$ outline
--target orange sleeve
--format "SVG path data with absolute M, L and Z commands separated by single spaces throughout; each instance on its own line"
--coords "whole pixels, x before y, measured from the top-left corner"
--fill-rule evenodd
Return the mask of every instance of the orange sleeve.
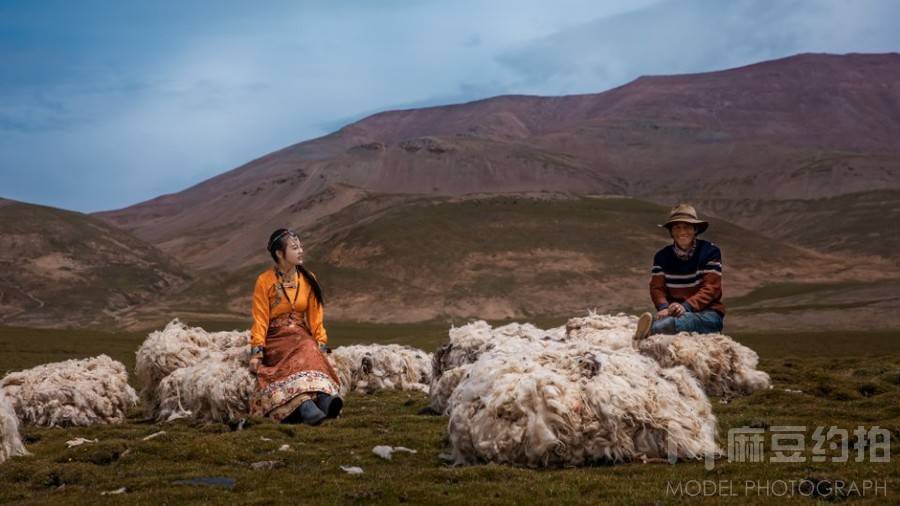
M 307 309 L 307 320 L 309 324 L 311 333 L 317 342 L 321 344 L 327 344 L 328 338 L 324 324 L 324 309 L 315 296 L 311 287 L 309 290 Z
M 265 346 L 266 335 L 268 330 L 269 320 L 269 302 L 266 284 L 262 275 L 257 279 L 254 291 L 252 305 L 252 317 L 253 321 L 251 329 L 251 346 Z
M 666 293 L 665 278 L 664 274 L 652 274 L 649 285 L 651 300 L 657 310 L 665 309 L 669 305 Z
M 707 308 L 711 302 L 722 299 L 722 286 L 721 279 L 722 277 L 720 273 L 704 273 L 699 291 L 684 301 L 688 306 L 688 311 L 701 311 Z

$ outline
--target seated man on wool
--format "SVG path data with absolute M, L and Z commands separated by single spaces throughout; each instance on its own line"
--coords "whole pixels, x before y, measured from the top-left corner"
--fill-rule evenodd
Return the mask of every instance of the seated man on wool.
M 660 226 L 668 229 L 674 243 L 656 252 L 651 270 L 650 287 L 650 297 L 658 312 L 655 318 L 649 311 L 640 317 L 634 338 L 638 340 L 653 334 L 675 334 L 681 332 L 712 333 L 721 332 L 726 308 L 722 302 L 722 273 L 721 252 L 715 244 L 696 237 L 708 228 L 708 223 L 699 219 L 693 205 L 679 204 L 671 210 L 668 220 Z

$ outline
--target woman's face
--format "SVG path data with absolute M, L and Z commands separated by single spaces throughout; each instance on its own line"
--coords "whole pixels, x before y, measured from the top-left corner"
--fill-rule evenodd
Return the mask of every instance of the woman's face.
M 295 236 L 292 235 L 288 237 L 283 255 L 285 262 L 291 265 L 300 265 L 303 261 L 303 249 L 299 239 Z
M 680 222 L 676 222 L 671 227 L 671 235 L 680 249 L 687 250 L 693 242 L 696 235 L 696 230 L 694 225 L 690 223 Z

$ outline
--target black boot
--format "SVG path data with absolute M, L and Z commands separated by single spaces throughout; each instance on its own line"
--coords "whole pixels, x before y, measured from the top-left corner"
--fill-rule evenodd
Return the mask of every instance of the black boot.
M 316 403 L 311 400 L 309 400 L 302 403 L 292 416 L 298 413 L 301 422 L 313 426 L 319 425 L 326 417 L 325 413 L 317 407 Z
M 343 405 L 342 399 L 338 396 L 325 394 L 321 392 L 317 394 L 316 400 L 316 404 L 319 409 L 326 414 L 328 418 L 336 418 L 341 412 Z

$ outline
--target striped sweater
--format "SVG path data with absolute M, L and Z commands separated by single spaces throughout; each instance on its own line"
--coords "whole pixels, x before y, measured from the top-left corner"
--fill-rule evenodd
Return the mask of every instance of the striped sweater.
M 688 312 L 712 309 L 725 316 L 725 306 L 722 302 L 722 266 L 720 249 L 713 243 L 697 238 L 692 256 L 683 261 L 676 255 L 673 244 L 658 251 L 655 256 L 651 270 L 650 293 L 652 301 L 659 311 L 674 302 L 680 302 Z

